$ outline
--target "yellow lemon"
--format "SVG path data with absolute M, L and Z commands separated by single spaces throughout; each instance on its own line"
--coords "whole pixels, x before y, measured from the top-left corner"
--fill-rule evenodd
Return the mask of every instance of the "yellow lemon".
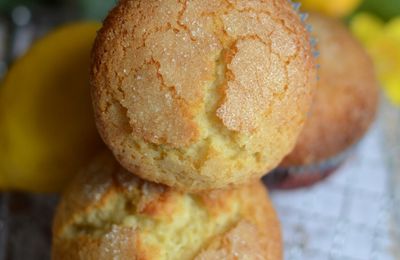
M 34 44 L 30 50 L 12 66 L 0 88 L 0 189 L 4 190 L 8 189 L 37 192 L 56 192 L 61 190 L 72 176 L 100 146 L 101 142 L 96 130 L 91 107 L 88 72 L 91 48 L 97 31 L 101 25 L 97 23 L 88 22 L 68 25 L 56 30 Z
M 362 0 L 334 0 L 336 1 L 328 0 L 301 0 L 298 2 L 302 3 L 303 9 L 306 11 L 310 11 L 319 12 L 331 16 L 338 17 L 342 17 L 347 15 L 351 13 L 358 7 Z
M 354 33 L 364 44 L 374 61 L 378 75 L 385 91 L 388 96 L 393 103 L 400 105 L 400 17 L 396 18 L 385 24 L 378 18 L 369 14 L 363 13 L 354 17 L 351 22 L 351 28 Z
M 359 40 L 365 44 L 373 43 L 381 34 L 384 27 L 384 23 L 382 20 L 375 16 L 365 13 L 360 13 L 353 18 L 350 25 L 352 29 L 352 31 Z

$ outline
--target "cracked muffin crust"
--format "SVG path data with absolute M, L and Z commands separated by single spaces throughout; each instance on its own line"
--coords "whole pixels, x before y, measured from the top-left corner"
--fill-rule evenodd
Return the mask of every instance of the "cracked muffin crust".
M 104 140 L 121 164 L 130 171 L 145 179 L 187 191 L 199 191 L 243 183 L 257 178 L 276 166 L 293 147 L 304 122 L 309 107 L 311 92 L 315 83 L 316 73 L 308 36 L 299 17 L 287 0 L 235 0 L 159 0 L 122 0 L 106 19 L 94 45 L 91 70 L 92 93 L 98 128 Z
M 164 259 L 179 260 L 194 259 L 198 260 L 229 259 L 244 259 L 277 260 L 282 259 L 282 246 L 280 225 L 266 191 L 262 184 L 258 181 L 236 188 L 224 190 L 214 190 L 210 192 L 190 195 L 165 186 L 144 181 L 129 173 L 119 165 L 110 152 L 104 152 L 79 174 L 66 191 L 56 212 L 53 228 L 53 241 L 52 258 L 57 260 L 80 259 L 90 260 L 127 259 Z

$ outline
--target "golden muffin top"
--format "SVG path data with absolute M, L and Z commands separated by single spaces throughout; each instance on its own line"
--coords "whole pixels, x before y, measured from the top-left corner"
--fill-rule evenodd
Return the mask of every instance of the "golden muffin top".
M 109 15 L 98 35 L 93 52 L 91 81 L 98 127 L 103 138 L 123 166 L 143 178 L 184 190 L 196 191 L 242 183 L 259 177 L 268 170 L 274 168 L 292 148 L 303 124 L 310 104 L 310 98 L 316 77 L 309 39 L 302 22 L 288 1 L 251 1 L 193 0 L 187 1 L 123 0 Z

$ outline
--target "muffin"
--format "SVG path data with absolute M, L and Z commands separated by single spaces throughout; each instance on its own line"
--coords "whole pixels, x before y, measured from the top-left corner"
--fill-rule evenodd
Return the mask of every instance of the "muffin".
M 183 191 L 198 191 L 232 186 L 250 181 L 259 177 L 276 166 L 293 148 L 306 118 L 316 77 L 316 72 L 308 35 L 301 20 L 288 1 L 203 0 L 177 1 L 122 0 L 106 19 L 94 45 L 91 71 L 92 93 L 98 128 L 104 140 L 120 163 L 128 170 L 147 180 L 167 185 Z
M 70 174 L 77 172 L 103 145 L 96 128 L 91 103 L 89 77 L 88 73 L 90 60 L 90 53 L 96 34 L 101 24 L 93 22 L 85 22 L 71 24 L 57 29 L 39 40 L 29 49 L 25 55 L 14 63 L 4 79 L 0 87 L 0 190 L 14 190 L 34 192 L 60 192 L 69 180 L 74 176 Z
M 332 173 L 348 156 L 356 145 L 368 130 L 375 117 L 377 111 L 379 95 L 377 80 L 375 76 L 372 62 L 362 47 L 353 37 L 344 25 L 338 21 L 316 14 L 311 14 L 308 21 L 313 27 L 313 36 L 317 39 L 320 55 L 317 61 L 320 65 L 319 74 L 319 79 L 316 92 L 309 117 L 294 149 L 283 161 L 273 175 L 267 177 L 268 181 L 277 187 L 288 188 L 310 185 Z
M 57 260 L 68 259 L 182 259 L 282 259 L 282 247 L 280 225 L 265 189 L 259 181 L 233 189 L 223 190 L 214 190 L 206 193 L 192 194 L 183 193 L 162 185 L 151 183 L 138 178 L 121 167 L 109 152 L 103 152 L 90 165 L 79 174 L 66 191 L 56 212 L 53 228 L 53 243 L 52 258 Z

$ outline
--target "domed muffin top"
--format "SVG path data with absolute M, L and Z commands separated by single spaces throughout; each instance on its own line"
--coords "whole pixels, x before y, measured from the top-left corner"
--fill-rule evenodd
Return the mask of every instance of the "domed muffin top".
M 287 0 L 270 1 L 194 0 L 181 1 L 161 0 L 140 1 L 123 0 L 109 15 L 98 35 L 93 52 L 92 77 L 94 104 L 99 129 L 105 141 L 125 168 L 144 178 L 179 188 L 195 190 L 223 187 L 230 183 L 240 183 L 259 176 L 275 166 L 292 148 L 305 119 L 310 103 L 310 95 L 316 76 L 307 33 L 297 14 Z

